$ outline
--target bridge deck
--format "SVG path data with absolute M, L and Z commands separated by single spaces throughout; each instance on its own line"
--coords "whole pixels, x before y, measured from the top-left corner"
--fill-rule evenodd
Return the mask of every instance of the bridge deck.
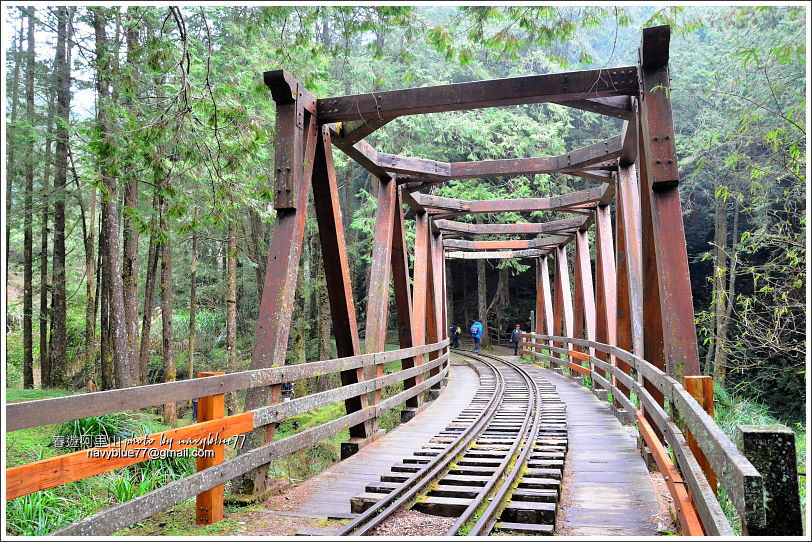
M 651 478 L 633 439 L 610 411 L 607 403 L 599 400 L 579 382 L 535 366 L 531 371 L 555 385 L 561 398 L 567 405 L 567 413 L 569 446 L 564 475 L 559 515 L 557 519 L 556 532 L 563 535 L 650 536 L 657 534 L 659 506 Z
M 366 446 L 353 456 L 336 464 L 308 482 L 310 497 L 303 502 L 296 512 L 302 516 L 317 517 L 343 517 L 350 514 L 350 498 L 363 493 L 367 484 L 380 481 L 381 475 L 390 473 L 390 467 L 417 450 L 448 425 L 470 402 L 478 387 L 479 380 L 476 372 L 468 367 L 452 365 L 448 385 L 443 393 L 407 424 L 400 425 L 380 439 Z

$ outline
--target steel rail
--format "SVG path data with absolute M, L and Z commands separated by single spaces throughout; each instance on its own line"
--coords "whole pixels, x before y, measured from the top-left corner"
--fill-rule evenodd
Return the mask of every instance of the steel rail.
M 522 459 L 527 456 L 526 451 L 532 449 L 532 442 L 529 437 L 534 434 L 533 429 L 537 430 L 540 413 L 539 396 L 534 380 L 524 371 L 514 364 L 496 357 L 457 351 L 457 353 L 487 364 L 486 357 L 502 363 L 515 371 L 520 375 L 526 384 L 528 396 L 528 407 L 521 427 L 512 445 L 491 478 L 444 535 L 449 536 L 455 536 L 460 529 L 476 512 L 485 498 L 490 495 L 495 485 L 502 480 L 502 476 L 510 463 L 517 455 L 517 451 L 524 441 L 525 445 L 519 458 L 501 488 L 509 488 L 519 472 L 523 464 Z M 466 536 L 475 536 L 484 529 L 483 520 L 492 516 L 500 505 L 495 496 L 486 510 L 490 512 L 488 516 L 484 514 L 477 523 L 479 527 L 478 532 L 470 531 Z M 501 494 L 501 490 L 497 494 Z
M 349 535 L 358 536 L 366 534 L 376 527 L 419 494 L 437 478 L 443 474 L 448 466 L 458 455 L 469 447 L 471 442 L 484 430 L 497 413 L 505 395 L 505 383 L 501 374 L 496 368 L 494 364 L 483 360 L 482 363 L 494 373 L 496 387 L 495 392 L 475 422 L 467 427 L 446 449 L 443 453 L 434 458 L 422 469 L 412 475 L 396 489 L 335 533 L 339 536 Z
M 528 384 L 528 393 L 533 395 L 533 408 L 528 410 L 528 414 L 522 427 L 522 432 L 517 437 L 516 441 L 497 472 L 494 476 L 493 482 L 500 479 L 505 468 L 516 454 L 516 448 L 524 443 L 512 468 L 484 511 L 479 519 L 468 532 L 466 536 L 484 536 L 490 533 L 497 520 L 495 516 L 502 506 L 503 501 L 515 482 L 534 447 L 541 423 L 542 410 L 541 399 L 537 384 L 529 373 L 516 364 L 493 355 L 478 353 L 479 358 L 490 358 L 501 362 L 511 367 L 521 375 Z M 472 504 L 446 533 L 447 536 L 454 536 L 462 525 L 473 515 L 485 497 L 489 494 L 492 487 L 491 482 L 489 487 L 480 493 Z M 532 427 L 527 432 L 527 423 L 532 416 Z M 463 355 L 474 357 L 467 353 Z

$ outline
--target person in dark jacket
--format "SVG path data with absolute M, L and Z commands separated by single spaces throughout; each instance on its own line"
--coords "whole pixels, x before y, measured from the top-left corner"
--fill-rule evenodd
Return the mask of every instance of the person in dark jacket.
M 459 348 L 459 338 L 461 334 L 461 328 L 455 323 L 449 327 L 449 336 L 451 340 L 451 348 Z
M 515 328 L 512 332 L 510 341 L 514 344 L 514 355 L 518 355 L 518 351 L 519 343 L 521 342 L 521 338 L 522 332 L 520 328 L 520 324 L 516 324 Z

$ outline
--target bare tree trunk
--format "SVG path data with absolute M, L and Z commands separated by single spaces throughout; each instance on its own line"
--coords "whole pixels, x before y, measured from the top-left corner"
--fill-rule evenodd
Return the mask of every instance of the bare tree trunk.
M 24 256 L 23 347 L 23 387 L 31 390 L 34 386 L 33 371 L 33 209 L 34 161 L 34 137 L 33 130 L 29 127 L 29 139 L 26 152 L 25 194 L 24 213 Z M 34 19 L 36 11 L 34 7 L 28 7 L 28 44 L 26 78 L 26 116 L 28 122 L 32 127 L 35 121 L 34 98 L 35 44 Z
M 133 216 L 137 208 L 139 187 L 137 175 L 132 171 L 128 171 L 124 197 L 123 227 L 124 247 L 123 272 L 124 305 L 130 365 L 133 372 L 138 353 L 137 293 L 138 289 L 138 240 L 139 234 L 134 224 Z M 130 88 L 125 99 L 125 104 L 129 109 L 134 110 L 132 95 L 132 90 L 138 83 L 139 54 L 137 16 L 138 8 L 132 5 L 128 10 L 127 15 L 128 23 L 126 31 L 127 53 L 127 64 L 129 69 L 128 84 Z
M 57 41 L 55 61 L 57 92 L 57 117 L 54 190 L 55 195 L 54 212 L 54 244 L 53 267 L 52 312 L 53 331 L 50 351 L 51 359 L 47 381 L 49 385 L 62 386 L 66 383 L 67 371 L 66 285 L 65 270 L 66 259 L 65 236 L 65 192 L 67 176 L 68 136 L 68 128 L 70 112 L 70 48 L 68 19 L 72 17 L 72 9 L 59 6 L 57 10 Z
M 102 389 L 107 390 L 115 388 L 115 370 L 113 365 L 112 348 L 112 338 L 110 333 L 109 316 L 109 280 L 110 272 L 107 243 L 107 232 L 100 222 L 99 229 L 98 264 L 100 268 L 100 283 L 99 294 L 100 304 L 99 308 L 100 320 L 100 358 Z M 101 200 L 101 214 L 103 218 L 109 211 L 107 201 Z
M 172 301 L 172 275 L 171 244 L 166 213 L 166 203 L 163 198 L 159 195 L 161 212 L 160 214 L 161 238 L 160 246 L 161 250 L 161 291 L 162 313 L 162 346 L 164 382 L 174 382 L 176 377 L 173 354 L 172 315 L 173 310 Z M 164 424 L 175 425 L 177 418 L 176 403 L 165 403 L 163 410 Z
M 717 195 L 714 201 L 714 257 L 713 280 L 713 326 L 712 342 L 706 360 L 706 373 L 717 375 L 717 368 L 715 364 L 717 355 L 717 347 L 720 340 L 719 334 L 724 316 L 725 308 L 725 298 L 727 267 L 727 236 L 728 232 L 727 223 L 727 205 L 723 198 L 719 197 L 718 192 L 722 182 L 717 179 L 714 185 L 714 191 Z
M 481 344 L 484 347 L 490 344 L 489 340 L 486 301 L 486 285 L 485 260 L 479 259 L 477 262 L 477 281 L 478 303 L 478 317 L 483 326 Z
M 190 288 L 189 315 L 188 362 L 188 378 L 194 378 L 194 357 L 196 346 L 196 286 L 197 264 L 197 226 L 199 214 L 197 206 L 194 212 L 194 222 L 192 230 L 191 251 Z
M 85 323 L 85 362 L 88 367 L 95 368 L 96 340 L 95 334 L 96 324 L 96 301 L 95 297 L 96 285 L 95 281 L 96 269 L 95 255 L 96 215 L 97 196 L 95 186 L 91 185 L 89 220 L 89 224 L 85 249 L 86 281 L 86 289 L 87 297 Z
M 49 180 L 51 176 L 52 153 L 55 95 L 51 92 L 49 98 L 47 129 L 45 149 L 44 170 L 41 185 L 41 227 L 40 250 L 40 296 L 39 319 L 40 364 L 40 381 L 41 387 L 46 387 L 50 363 L 48 336 L 48 301 L 49 283 L 48 267 L 49 235 L 48 231 L 49 219 Z
M 10 106 L 11 110 L 10 122 L 14 125 L 17 121 L 18 111 L 19 82 L 22 59 L 22 47 L 24 32 L 24 19 L 20 16 L 20 25 L 14 51 L 14 66 L 12 78 L 12 94 Z M 14 179 L 17 173 L 15 155 L 16 146 L 11 139 L 12 130 L 7 130 L 6 138 L 8 151 L 6 156 L 7 162 L 7 183 L 6 192 L 7 196 L 6 207 L 6 215 L 8 221 L 12 215 L 11 210 L 12 206 L 13 184 Z M 8 266 L 9 258 L 10 234 L 11 228 L 10 224 L 7 224 L 6 233 L 6 265 Z
M 94 17 L 93 22 L 96 39 L 97 73 L 97 92 L 98 96 L 97 119 L 101 139 L 100 164 L 101 181 L 104 186 L 108 212 L 103 221 L 106 237 L 107 250 L 106 257 L 109 262 L 109 332 L 112 336 L 112 343 L 117 387 L 128 387 L 135 384 L 134 373 L 132 369 L 130 346 L 128 342 L 128 328 L 126 319 L 119 233 L 118 192 L 116 180 L 112 175 L 109 155 L 113 153 L 113 144 L 110 138 L 110 126 L 107 112 L 109 104 L 109 78 L 110 63 L 105 26 L 106 21 L 105 8 L 92 8 Z
M 139 381 L 142 385 L 147 383 L 147 367 L 150 349 L 151 327 L 154 302 L 154 292 L 156 279 L 158 256 L 157 227 L 157 217 L 159 213 L 159 202 L 157 188 L 153 196 L 153 208 L 150 226 L 150 233 L 146 274 L 140 349 L 139 358 Z
M 226 301 L 227 309 L 226 347 L 228 360 L 228 373 L 236 373 L 236 331 L 237 299 L 237 282 L 236 278 L 237 268 L 237 257 L 236 224 L 233 220 L 229 220 L 228 224 L 227 243 L 227 297 Z M 233 413 L 236 412 L 236 393 L 229 393 L 227 399 L 229 412 Z
M 738 200 L 735 205 L 732 238 L 730 248 L 730 254 L 725 256 L 730 262 L 728 270 L 728 282 L 727 289 L 724 293 L 723 297 L 725 305 L 724 309 L 724 313 L 718 329 L 715 345 L 716 346 L 714 379 L 719 385 L 724 385 L 726 376 L 727 350 L 727 337 L 732 311 L 733 304 L 735 299 L 735 274 L 737 262 L 737 257 L 735 248 L 738 238 L 740 207 Z

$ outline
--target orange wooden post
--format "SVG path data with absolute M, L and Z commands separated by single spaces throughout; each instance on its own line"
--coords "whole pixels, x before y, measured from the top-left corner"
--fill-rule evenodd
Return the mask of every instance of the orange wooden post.
M 713 381 L 711 376 L 686 376 L 684 384 L 685 388 L 703 409 L 712 417 L 714 417 L 713 386 Z M 686 429 L 685 436 L 688 444 L 698 463 L 702 469 L 714 493 L 717 494 L 717 477 L 704 454 L 699 447 L 697 442 L 689 430 Z
M 207 525 L 221 521 L 224 517 L 224 485 L 220 485 L 196 495 L 196 525 Z M 198 422 L 208 421 L 225 417 L 225 394 L 219 394 L 199 398 L 198 405 Z M 213 457 L 197 457 L 197 472 L 224 462 L 224 444 L 214 444 L 209 446 L 202 446 L 200 450 L 213 450 Z M 223 375 L 223 372 L 200 372 L 198 376 L 203 377 Z

